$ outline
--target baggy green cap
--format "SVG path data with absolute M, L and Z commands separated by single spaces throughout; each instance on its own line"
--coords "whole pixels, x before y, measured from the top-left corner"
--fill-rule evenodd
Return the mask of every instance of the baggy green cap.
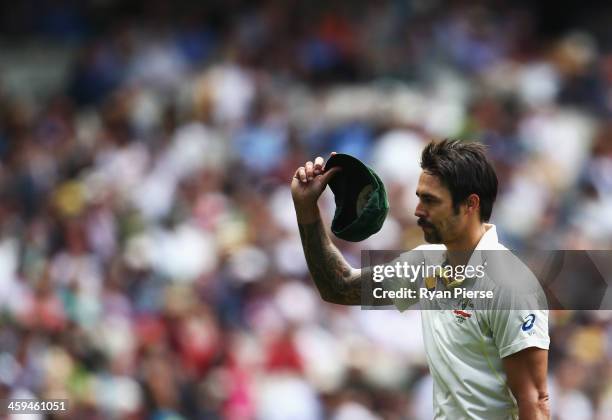
M 325 170 L 340 166 L 342 170 L 334 175 L 329 183 L 335 198 L 336 208 L 331 227 L 332 232 L 338 237 L 345 240 L 355 242 L 362 241 L 380 230 L 388 213 L 389 207 L 387 196 L 383 183 L 375 172 L 359 160 L 351 155 L 338 153 L 330 157 L 325 166 Z

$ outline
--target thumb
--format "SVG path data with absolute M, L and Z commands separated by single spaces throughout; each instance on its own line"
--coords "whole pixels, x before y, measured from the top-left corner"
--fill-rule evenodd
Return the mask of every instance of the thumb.
M 321 175 L 320 180 L 320 181 L 323 186 L 327 186 L 327 185 L 336 174 L 342 170 L 342 168 L 336 166 L 326 171 Z

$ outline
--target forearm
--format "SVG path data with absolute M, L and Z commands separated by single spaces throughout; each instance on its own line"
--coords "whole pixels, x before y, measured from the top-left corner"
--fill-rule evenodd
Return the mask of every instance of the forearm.
M 549 407 L 548 396 L 539 398 L 527 399 L 518 400 L 519 412 L 519 420 L 550 420 L 550 409 Z
M 361 291 L 360 270 L 355 269 L 348 264 L 338 249 L 334 246 L 325 229 L 321 220 L 317 205 L 308 209 L 296 209 L 301 240 L 308 267 L 313 279 L 323 299 L 329 302 L 350 305 L 357 305 L 361 303 Z
M 502 360 L 507 377 L 508 385 L 517 401 L 520 420 L 550 420 L 549 395 L 547 389 L 547 383 L 548 351 L 537 347 L 529 347 L 507 357 Z

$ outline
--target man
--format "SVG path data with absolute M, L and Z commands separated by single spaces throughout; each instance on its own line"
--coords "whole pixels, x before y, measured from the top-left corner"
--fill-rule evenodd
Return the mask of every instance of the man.
M 459 326 L 456 320 L 457 314 L 450 310 L 422 310 L 423 333 L 428 362 L 434 381 L 434 411 L 436 419 L 546 419 L 550 418 L 546 378 L 549 339 L 546 310 L 515 310 L 484 311 L 466 315 Z M 505 249 L 498 241 L 495 226 L 488 223 L 497 192 L 497 177 L 480 144 L 445 140 L 427 145 L 421 156 L 422 171 L 416 191 L 419 201 L 415 213 L 426 240 L 433 245 L 420 246 L 417 250 L 444 250 L 447 261 L 451 266 L 463 263 L 475 249 Z M 328 302 L 349 305 L 361 304 L 361 270 L 351 267 L 331 241 L 322 223 L 317 203 L 319 197 L 339 168 L 324 171 L 324 158 L 319 157 L 296 170 L 292 183 L 292 193 L 305 257 L 313 279 L 323 299 Z

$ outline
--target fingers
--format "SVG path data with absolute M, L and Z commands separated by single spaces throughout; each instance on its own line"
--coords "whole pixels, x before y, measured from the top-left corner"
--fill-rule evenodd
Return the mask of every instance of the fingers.
M 307 178 L 306 174 L 305 167 L 299 167 L 296 172 L 294 176 L 296 178 L 300 181 L 300 182 L 305 183 L 307 182 Z
M 323 185 L 327 185 L 330 181 L 337 173 L 341 171 L 341 167 L 333 167 L 324 173 L 321 177 L 321 182 Z
M 323 173 L 324 161 L 324 159 L 320 156 L 316 158 L 314 162 L 314 171 L 315 175 L 319 175 L 319 174 Z
M 309 181 L 311 181 L 314 177 L 314 166 L 313 162 L 309 161 L 305 163 L 305 170 L 308 182 Z
M 302 167 L 298 168 L 294 176 L 296 178 L 303 183 L 307 183 L 310 181 L 314 180 L 315 177 L 322 175 L 326 177 L 324 183 L 327 184 L 331 178 L 340 168 L 334 168 L 329 171 L 324 172 L 325 161 L 323 157 L 319 156 L 313 161 L 315 162 L 310 161 L 306 162 Z M 336 154 L 336 151 L 331 153 L 332 156 Z

